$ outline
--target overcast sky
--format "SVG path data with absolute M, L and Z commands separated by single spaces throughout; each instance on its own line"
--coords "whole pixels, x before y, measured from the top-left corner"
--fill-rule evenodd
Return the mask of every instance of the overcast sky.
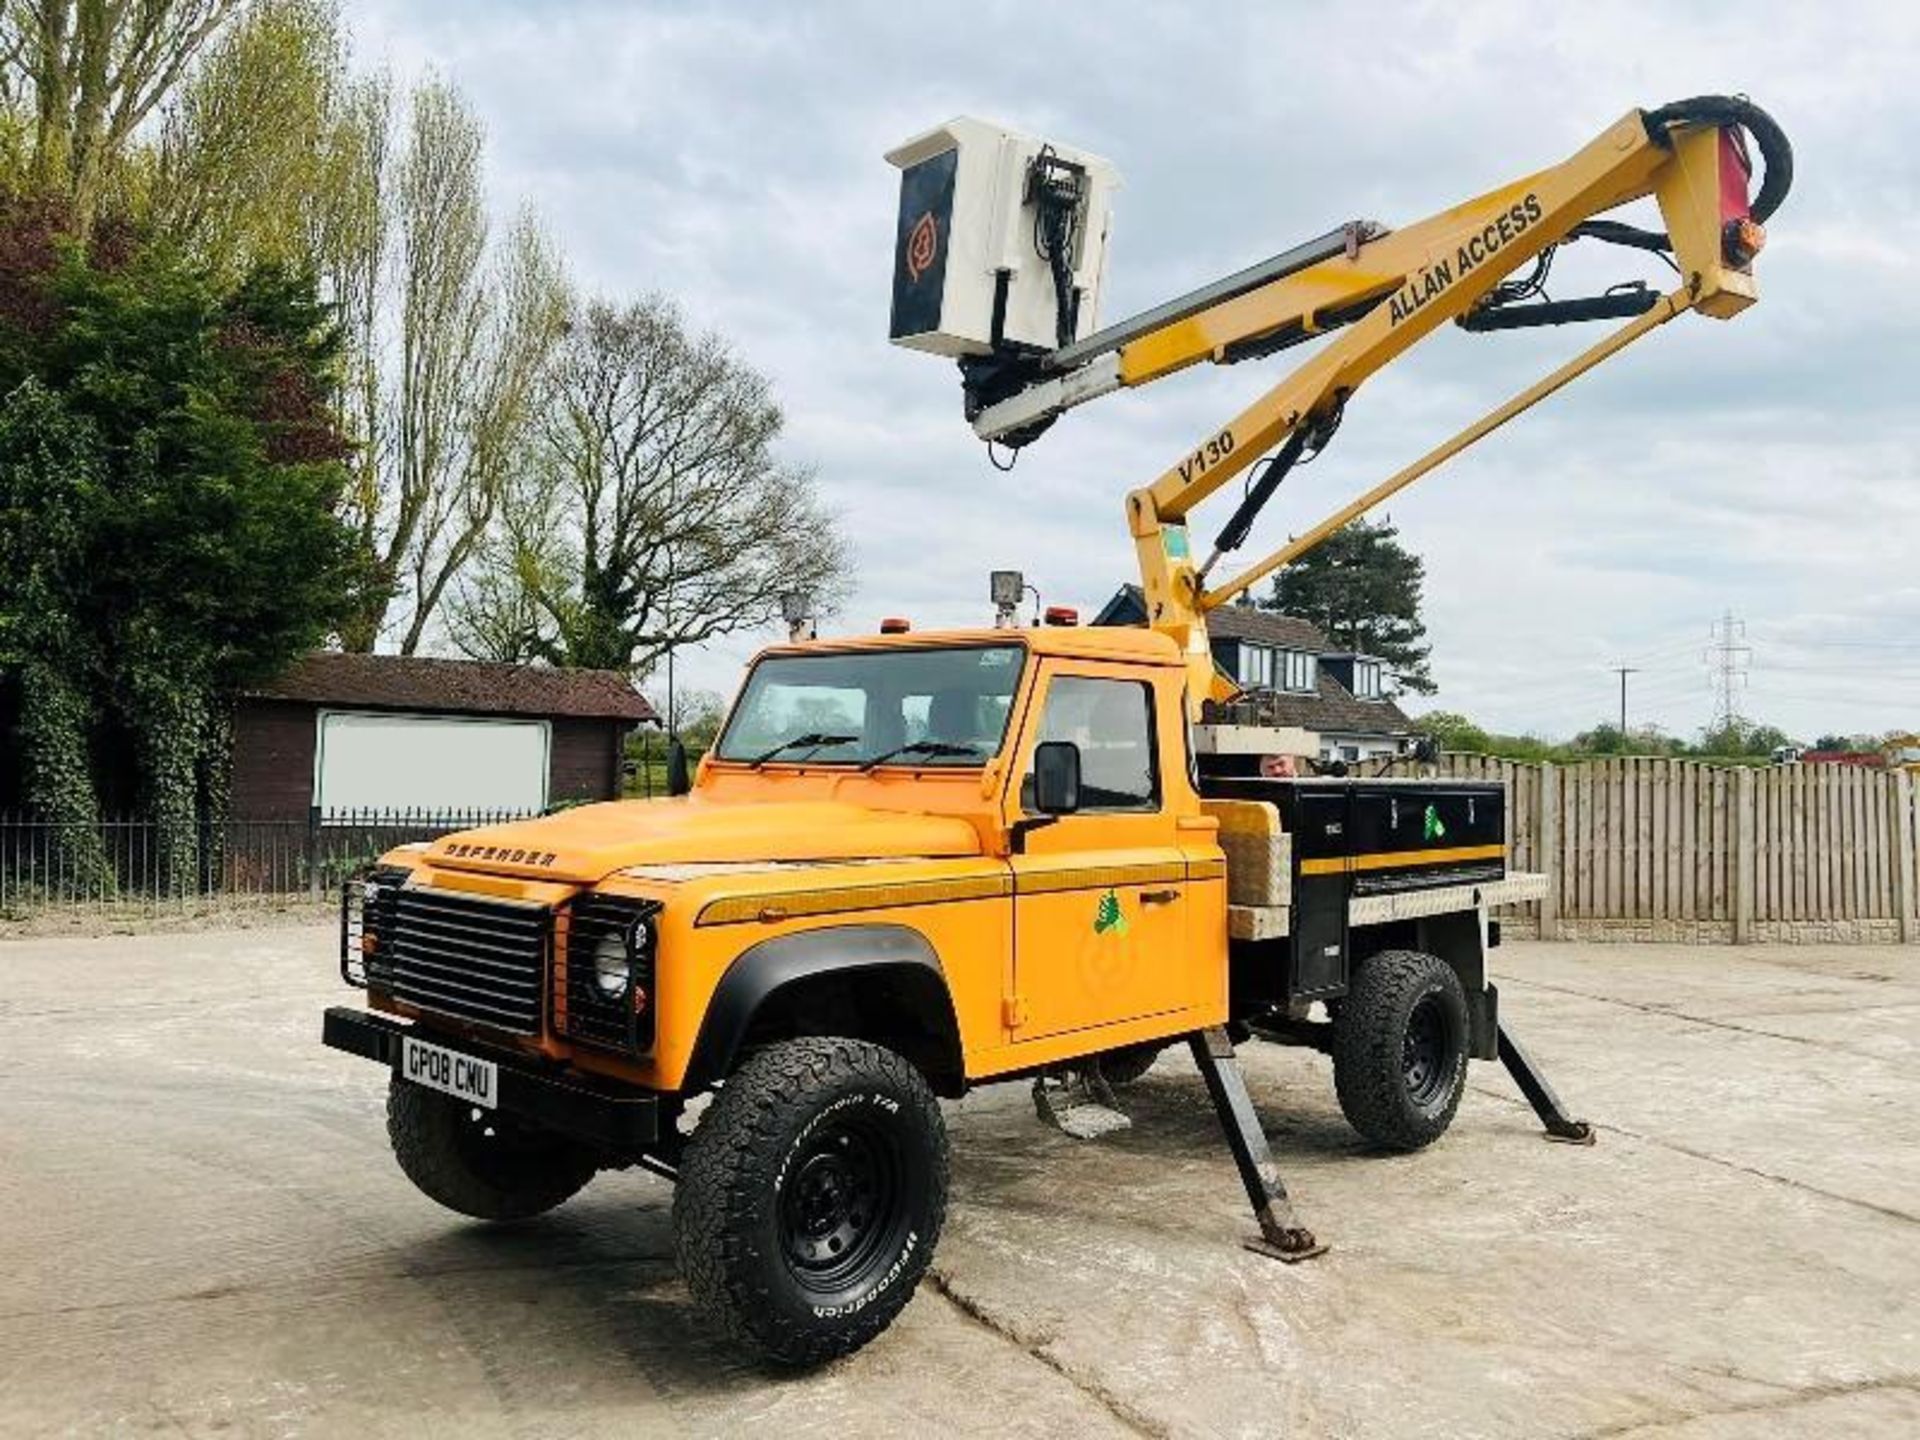
M 1389 514 L 1427 565 L 1426 612 L 1442 706 L 1502 729 L 1568 734 L 1616 711 L 1615 665 L 1633 665 L 1633 719 L 1689 734 L 1709 718 L 1708 626 L 1729 611 L 1753 648 L 1742 710 L 1795 732 L 1920 728 L 1920 263 L 1920 5 L 1445 4 L 1403 6 L 1086 4 L 659 5 L 522 0 L 364 0 L 348 5 L 361 59 L 409 76 L 434 66 L 461 86 L 488 125 L 494 202 L 536 206 L 584 286 L 616 296 L 664 290 L 772 377 L 789 415 L 784 454 L 812 465 L 855 540 L 859 591 L 830 629 L 867 629 L 886 613 L 928 625 L 985 623 L 987 570 L 1020 567 L 1050 602 L 1095 607 L 1134 571 L 1120 502 L 1309 353 L 1189 374 L 1080 409 L 1001 475 L 965 426 L 951 364 L 886 343 L 897 175 L 881 152 L 954 114 L 972 114 L 1106 155 L 1121 171 L 1104 318 L 1116 319 L 1358 216 L 1400 225 L 1566 156 L 1628 110 L 1706 92 L 1745 92 L 1780 119 L 1797 149 L 1796 182 L 1759 265 L 1763 303 L 1728 324 L 1685 316 L 1392 502 Z M 1462 425 L 1599 332 L 1469 336 L 1449 328 L 1371 383 L 1351 405 L 1337 447 L 1284 489 L 1244 553 L 1259 554 Z M 684 657 L 680 681 L 726 691 L 763 635 Z M 1577 270 L 1594 288 L 1656 272 L 1612 251 Z

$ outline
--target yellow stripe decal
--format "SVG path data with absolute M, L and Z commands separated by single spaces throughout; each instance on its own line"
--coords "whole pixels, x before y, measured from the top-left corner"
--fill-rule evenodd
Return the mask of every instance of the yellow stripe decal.
M 1421 866 L 1473 860 L 1504 858 L 1505 850 L 1503 843 L 1477 846 L 1417 851 L 1379 852 L 1354 856 L 1301 860 L 1300 867 L 1302 875 L 1325 875 L 1408 866 Z
M 1005 876 L 984 876 L 742 895 L 716 899 L 702 908 L 695 922 L 700 927 L 751 922 L 768 923 L 819 915 L 1007 896 L 1011 881 Z
M 1211 860 L 1189 861 L 1187 867 L 1187 879 L 1195 881 L 1224 879 L 1226 874 L 1226 861 L 1223 859 Z
M 1140 865 L 1079 868 L 1019 873 L 1016 879 L 1016 890 L 1021 895 L 1088 889 L 1105 889 L 1118 886 L 1182 881 L 1187 878 L 1187 867 L 1184 861 Z

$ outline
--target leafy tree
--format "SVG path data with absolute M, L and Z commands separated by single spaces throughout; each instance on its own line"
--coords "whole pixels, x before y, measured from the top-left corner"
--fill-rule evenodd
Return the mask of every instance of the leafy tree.
M 189 885 L 197 874 L 196 823 L 204 803 L 225 793 L 216 770 L 223 698 L 322 639 L 344 609 L 351 555 L 336 515 L 347 449 L 328 404 L 338 339 L 308 281 L 265 270 L 224 289 L 164 248 L 136 248 L 124 261 L 35 240 L 42 214 L 31 206 L 0 207 L 0 258 L 52 259 L 40 273 L 0 273 L 0 298 L 41 292 L 46 308 L 0 318 L 0 555 L 11 560 L 0 580 L 0 659 L 20 672 L 27 701 L 30 799 L 57 818 L 86 820 L 92 802 L 85 745 L 109 719 L 130 735 L 146 802 L 162 831 L 162 866 L 171 885 Z
M 0 6 L 0 106 L 26 121 L 28 162 L 33 189 L 69 204 L 76 233 L 89 236 L 141 126 L 175 90 L 204 46 L 244 6 L 244 0 L 5 0 Z
M 1704 757 L 1723 758 L 1767 758 L 1776 749 L 1793 745 L 1791 738 L 1778 727 L 1747 721 L 1737 717 L 1724 724 L 1706 728 L 1701 733 L 1701 740 L 1694 752 Z
M 155 228 L 220 273 L 233 276 L 261 263 L 316 271 L 330 282 L 342 262 L 363 247 L 368 208 L 378 200 L 364 158 L 370 107 L 384 102 L 385 82 L 378 77 L 356 78 L 349 73 L 347 41 L 333 0 L 258 0 L 209 45 L 170 104 L 151 150 L 149 207 Z
M 1430 647 L 1424 643 L 1425 628 L 1420 618 L 1424 577 L 1424 562 L 1399 543 L 1397 530 L 1389 521 L 1370 522 L 1362 518 L 1351 522 L 1277 574 L 1270 595 L 1261 602 L 1265 607 L 1313 622 L 1337 646 L 1381 657 L 1389 664 L 1400 689 L 1429 695 L 1437 689 L 1429 670 Z
M 696 752 L 703 751 L 712 744 L 726 715 L 728 701 L 717 692 L 698 688 L 680 690 L 674 697 L 671 717 L 664 693 L 651 698 L 656 712 L 664 723 L 670 720 L 677 735 L 689 749 Z
M 1808 748 L 1818 751 L 1869 752 L 1879 751 L 1900 739 L 1897 731 L 1883 735 L 1866 733 L 1828 733 L 1820 735 Z
M 622 309 L 599 301 L 587 306 L 560 349 L 539 404 L 538 442 L 499 515 L 483 564 L 454 615 L 454 641 L 473 656 L 645 672 L 668 651 L 777 619 L 783 593 L 805 591 L 825 609 L 845 582 L 845 551 L 806 471 L 777 461 L 773 451 L 784 421 L 765 378 L 740 361 L 719 336 L 690 334 L 673 304 L 655 296 Z
M 512 467 L 525 449 L 533 386 L 559 337 L 567 303 L 559 263 L 537 225 L 525 214 L 499 238 L 492 233 L 483 179 L 484 133 L 457 89 L 430 77 L 397 102 L 384 75 L 354 76 L 334 0 L 262 0 L 211 46 L 166 119 L 155 164 L 152 210 L 162 231 L 231 274 L 265 262 L 311 267 L 338 312 L 345 338 L 339 404 L 356 444 L 344 507 L 358 544 L 358 596 L 339 637 L 349 650 L 368 651 L 388 635 L 409 655 L 426 643 L 440 607 L 487 531 Z
M 1494 738 L 1489 733 L 1463 715 L 1456 712 L 1434 711 L 1419 717 L 1414 723 L 1417 730 L 1432 737 L 1443 751 L 1483 754 L 1491 753 Z

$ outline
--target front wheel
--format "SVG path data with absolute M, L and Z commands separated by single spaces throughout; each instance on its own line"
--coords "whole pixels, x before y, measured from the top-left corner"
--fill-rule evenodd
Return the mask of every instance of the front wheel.
M 928 1265 L 944 1219 L 948 1176 L 947 1142 L 938 1104 L 914 1065 L 878 1045 L 843 1038 L 805 1038 L 773 1045 L 759 1052 L 728 1079 L 687 1144 L 674 1202 L 676 1249 L 683 1274 L 698 1306 L 736 1341 L 779 1364 L 812 1365 L 852 1352 L 880 1334 L 903 1308 Z
M 1374 954 L 1361 965 L 1334 1019 L 1333 1055 L 1336 1090 L 1343 1113 L 1361 1135 L 1382 1146 L 1407 1152 L 1430 1144 L 1448 1129 L 1464 1090 L 1469 1041 L 1469 1021 L 1464 989 L 1454 969 L 1432 955 L 1407 950 Z

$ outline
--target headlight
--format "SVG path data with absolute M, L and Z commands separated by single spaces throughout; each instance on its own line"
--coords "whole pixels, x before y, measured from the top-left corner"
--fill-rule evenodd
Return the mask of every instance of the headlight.
M 599 943 L 594 952 L 595 982 L 601 994 L 612 1001 L 624 996 L 630 982 L 630 959 L 628 942 L 625 934 L 616 933 L 605 936 Z
M 635 921 L 630 927 L 603 937 L 595 948 L 594 957 L 595 983 L 602 996 L 610 1000 L 620 1000 L 628 992 L 634 962 L 643 958 L 652 940 L 652 934 L 644 921 Z

